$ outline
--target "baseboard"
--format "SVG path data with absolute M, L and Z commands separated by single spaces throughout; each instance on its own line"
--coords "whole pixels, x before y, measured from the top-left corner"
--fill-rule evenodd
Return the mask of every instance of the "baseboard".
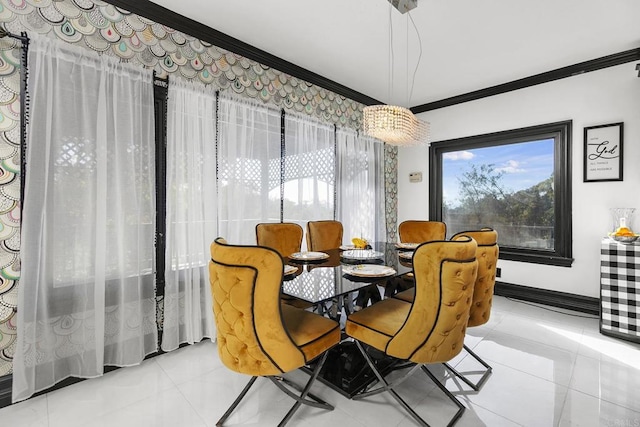
M 0 408 L 1 408 L 11 405 L 12 387 L 12 373 L 4 376 L 0 377 Z
M 536 288 L 502 282 L 496 282 L 494 293 L 496 295 L 557 307 L 595 315 L 599 315 L 600 311 L 600 300 L 596 298 L 556 291 Z

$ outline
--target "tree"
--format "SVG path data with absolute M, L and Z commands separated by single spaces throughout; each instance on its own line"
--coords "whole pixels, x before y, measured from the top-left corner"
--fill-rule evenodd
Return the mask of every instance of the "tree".
M 519 191 L 509 195 L 508 200 L 512 213 L 511 217 L 515 224 L 525 224 L 531 226 L 553 226 L 554 222 L 554 197 L 553 176 L 534 185 L 524 190 Z
M 501 181 L 505 173 L 504 171 L 497 171 L 494 164 L 485 164 L 479 165 L 471 164 L 470 169 L 462 174 L 458 179 L 460 185 L 462 213 L 474 215 L 477 223 L 483 223 L 488 219 L 484 213 L 499 212 L 505 209 L 503 201 L 509 193 L 504 188 Z
M 552 176 L 524 190 L 514 191 L 507 190 L 503 182 L 505 172 L 496 170 L 493 164 L 472 165 L 467 171 L 463 172 L 458 179 L 460 186 L 460 204 L 453 209 L 450 204 L 443 203 L 443 219 L 452 225 L 452 229 L 467 229 L 479 226 L 490 226 L 501 229 L 501 241 L 511 243 L 517 246 L 523 242 L 532 241 L 552 242 L 552 237 L 554 222 L 554 184 Z

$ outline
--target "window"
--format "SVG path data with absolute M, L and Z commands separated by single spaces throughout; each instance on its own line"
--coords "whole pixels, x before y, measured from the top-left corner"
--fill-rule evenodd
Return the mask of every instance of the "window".
M 430 218 L 445 221 L 449 235 L 462 231 L 488 226 L 498 230 L 500 250 L 500 258 L 504 259 L 561 266 L 570 266 L 572 261 L 571 242 L 571 178 L 570 155 L 571 121 L 567 121 L 519 129 L 432 143 L 430 150 Z
M 218 138 L 217 157 L 218 179 L 218 235 L 234 243 L 255 244 L 255 224 L 262 222 L 276 222 L 280 220 L 281 208 L 279 194 L 273 195 L 270 190 L 279 188 L 281 179 L 281 111 L 250 101 L 244 100 L 228 94 L 220 94 L 218 112 Z
M 335 127 L 308 117 L 296 114 L 286 113 L 284 123 L 284 138 L 285 146 L 283 164 L 283 218 L 285 222 L 296 222 L 304 228 L 307 221 L 312 220 L 334 219 L 335 181 L 336 158 L 335 149 Z

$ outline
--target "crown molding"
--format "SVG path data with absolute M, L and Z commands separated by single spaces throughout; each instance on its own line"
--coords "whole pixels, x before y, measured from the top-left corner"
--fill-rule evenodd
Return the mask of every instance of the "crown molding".
M 117 7 L 146 18 L 211 44 L 295 77 L 360 103 L 367 105 L 382 104 L 378 100 L 356 91 L 334 81 L 271 54 L 196 21 L 147 0 L 104 0 L 105 2 Z
M 415 114 L 451 106 L 476 100 L 553 81 L 578 75 L 588 72 L 594 71 L 635 61 L 640 59 L 640 48 L 637 48 L 564 67 L 509 82 L 436 101 L 412 107 L 409 109 Z
M 331 91 L 365 105 L 376 105 L 382 102 L 294 64 L 244 42 L 147 0 L 103 0 L 108 3 L 222 48 Z M 416 114 L 472 101 L 557 80 L 630 62 L 640 60 L 640 48 L 636 48 L 549 71 L 501 84 L 416 106 L 409 109 Z

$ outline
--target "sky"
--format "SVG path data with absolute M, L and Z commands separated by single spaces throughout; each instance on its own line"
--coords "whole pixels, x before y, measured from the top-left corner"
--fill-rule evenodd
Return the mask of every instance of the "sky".
M 456 206 L 455 200 L 459 199 L 459 178 L 464 173 L 470 170 L 472 164 L 479 166 L 483 164 L 494 164 L 494 170 L 506 172 L 501 180 L 505 188 L 510 191 L 517 191 L 528 188 L 550 177 L 553 173 L 554 161 L 554 139 L 543 140 L 519 143 L 445 153 L 443 157 L 443 199 L 451 206 Z

